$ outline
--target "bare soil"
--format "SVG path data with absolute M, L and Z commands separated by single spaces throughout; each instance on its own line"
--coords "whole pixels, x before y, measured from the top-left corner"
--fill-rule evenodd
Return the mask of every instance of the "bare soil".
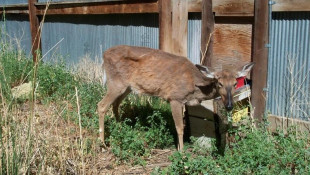
M 35 114 L 32 121 L 33 136 L 34 140 L 33 148 L 34 152 L 33 156 L 33 160 L 30 167 L 30 171 L 35 174 L 39 173 L 38 166 L 44 164 L 40 171 L 40 174 L 149 174 L 157 167 L 167 167 L 170 163 L 168 158 L 175 149 L 168 149 L 162 150 L 156 149 L 152 150 L 152 155 L 148 158 L 145 166 L 132 166 L 129 164 L 123 163 L 119 163 L 109 147 L 105 148 L 98 146 L 98 133 L 82 128 L 81 131 L 79 125 L 69 120 L 65 120 L 61 115 L 68 106 L 64 106 L 62 109 L 53 104 L 45 105 L 37 103 L 34 108 Z M 31 113 L 30 103 L 25 103 L 18 106 L 17 114 L 20 124 L 26 127 Z M 84 147 L 89 149 L 81 149 L 81 139 Z M 25 173 L 26 168 L 20 171 Z

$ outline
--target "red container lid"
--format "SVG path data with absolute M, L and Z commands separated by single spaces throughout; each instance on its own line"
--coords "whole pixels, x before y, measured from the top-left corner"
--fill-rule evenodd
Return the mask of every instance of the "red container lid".
M 245 78 L 247 77 L 243 76 L 245 77 L 240 77 L 236 79 L 237 81 L 236 89 L 237 89 L 245 85 L 244 81 L 245 83 Z

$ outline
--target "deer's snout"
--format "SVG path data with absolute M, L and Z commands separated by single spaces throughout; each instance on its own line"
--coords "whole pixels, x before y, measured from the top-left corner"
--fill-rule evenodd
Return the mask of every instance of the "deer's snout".
M 233 98 L 231 90 L 231 86 L 230 88 L 225 89 L 227 90 L 227 101 L 225 105 L 225 107 L 227 111 L 231 111 L 233 108 Z
M 225 106 L 225 107 L 227 111 L 231 111 L 233 108 L 233 104 L 230 103 Z

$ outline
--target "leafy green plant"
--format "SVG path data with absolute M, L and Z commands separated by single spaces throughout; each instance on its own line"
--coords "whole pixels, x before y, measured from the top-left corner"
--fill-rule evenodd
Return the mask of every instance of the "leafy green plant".
M 7 83 L 12 87 L 24 82 L 28 82 L 30 77 L 28 76 L 32 69 L 32 62 L 31 60 L 26 58 L 24 54 L 19 55 L 19 53 L 15 51 L 10 49 L 9 47 L 4 44 L 2 44 L 2 49 L 0 54 L 0 58 L 1 68 L 3 72 L 6 76 Z
M 74 89 L 76 85 L 77 87 L 78 82 L 75 76 L 68 71 L 65 67 L 63 63 L 61 64 L 52 65 L 48 64 L 42 64 L 42 63 L 38 66 L 37 81 L 39 84 L 39 86 L 38 90 L 43 99 L 60 100 L 68 99 L 69 96 L 74 94 Z
M 153 111 L 155 112 L 151 115 L 147 117 L 147 121 L 148 125 L 143 127 L 141 123 L 137 126 L 141 125 L 140 127 L 147 131 L 145 134 L 146 140 L 147 140 L 150 147 L 153 148 L 161 148 L 161 149 L 171 145 L 173 142 L 173 138 L 171 126 L 168 126 L 168 124 L 166 120 L 164 120 L 164 118 L 159 111 Z
M 144 162 L 142 156 L 146 156 L 150 154 L 149 149 L 147 149 L 147 144 L 144 139 L 142 133 L 136 128 L 134 128 L 128 124 L 127 123 L 131 121 L 129 120 L 125 120 L 124 122 L 120 123 L 115 122 L 115 121 L 109 124 L 109 129 L 111 134 L 108 140 L 112 149 L 112 152 L 118 157 L 119 161 L 128 162 L 135 164 L 143 164 Z
M 205 156 L 200 155 L 188 150 L 183 153 L 177 152 L 171 156 L 172 165 L 163 170 L 157 170 L 157 174 L 176 174 L 193 174 L 306 174 L 310 173 L 309 160 L 310 162 L 310 154 L 309 150 L 310 144 L 309 139 L 307 135 L 296 137 L 296 133 L 284 134 L 280 132 L 280 134 L 275 136 L 268 132 L 262 129 L 254 129 L 254 130 L 245 127 L 240 130 L 245 136 L 235 135 L 235 142 L 231 143 L 230 147 L 226 147 L 226 151 L 224 156 L 214 155 L 209 151 L 209 155 Z
M 99 124 L 97 110 L 97 103 L 101 100 L 104 93 L 105 93 L 105 89 L 100 84 L 95 82 L 89 83 L 83 83 L 85 82 L 78 84 L 78 90 L 80 101 L 80 110 L 82 126 L 97 131 L 99 127 Z M 72 105 L 76 108 L 75 98 L 74 98 L 70 100 Z M 75 112 L 73 116 L 75 121 L 78 122 L 78 117 Z
M 5 99 L 11 99 L 12 97 L 11 88 L 20 84 L 24 82 L 28 82 L 29 80 L 29 76 L 28 76 L 32 69 L 32 65 L 30 60 L 25 58 L 25 55 L 21 54 L 21 55 L 17 52 L 13 50 L 8 45 L 4 43 L 0 43 L 1 50 L 0 51 L 0 75 L 1 91 L 1 95 L 5 97 Z
M 122 122 L 115 122 L 114 120 L 108 119 L 108 128 L 110 135 L 109 139 L 109 143 L 112 148 L 112 152 L 118 157 L 120 161 L 124 162 L 128 162 L 134 164 L 143 164 L 145 159 L 150 155 L 151 149 L 156 148 L 163 148 L 169 146 L 173 143 L 173 137 L 170 132 L 167 128 L 167 124 L 158 111 L 156 111 L 152 115 L 147 117 L 147 122 L 150 126 L 143 126 L 139 119 L 136 119 L 137 121 L 134 125 L 130 119 L 126 119 Z M 157 121 L 154 121 L 156 117 Z

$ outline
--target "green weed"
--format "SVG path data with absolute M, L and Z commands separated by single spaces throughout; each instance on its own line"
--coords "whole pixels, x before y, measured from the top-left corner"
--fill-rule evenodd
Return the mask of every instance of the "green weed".
M 226 147 L 225 156 L 212 155 L 212 150 L 209 150 L 209 154 L 205 156 L 192 151 L 185 151 L 184 153 L 178 152 L 174 153 L 170 158 L 172 164 L 168 168 L 161 170 L 156 169 L 156 174 L 230 174 L 259 174 L 263 175 L 268 174 L 306 174 L 310 173 L 309 160 L 310 162 L 310 143 L 309 138 L 307 135 L 296 137 L 296 133 L 290 133 L 286 135 L 282 133 L 276 136 L 273 135 L 269 132 L 262 129 L 255 129 L 243 128 L 241 132 L 246 135 L 242 136 L 238 135 L 235 136 L 235 142 L 231 143 L 230 147 Z
M 160 112 L 155 111 L 152 115 L 148 116 L 146 120 L 149 126 L 145 126 L 137 117 L 134 124 L 130 119 L 126 119 L 121 122 L 116 122 L 110 119 L 111 118 L 107 119 L 108 124 L 108 128 L 110 135 L 109 139 L 109 143 L 112 148 L 112 152 L 118 157 L 120 162 L 127 162 L 133 164 L 144 164 L 146 158 L 150 156 L 151 149 L 158 148 L 164 148 L 171 145 L 173 142 L 173 137 L 171 133 L 168 128 L 167 123 L 162 117 Z
M 63 64 L 57 64 L 53 65 L 47 64 L 42 64 L 42 63 L 38 65 L 37 81 L 39 85 L 38 90 L 39 93 L 41 98 L 45 100 L 50 100 L 59 101 L 67 99 L 71 97 L 74 93 L 74 88 L 78 85 L 78 81 L 76 80 L 75 76 L 70 73 L 65 67 Z

